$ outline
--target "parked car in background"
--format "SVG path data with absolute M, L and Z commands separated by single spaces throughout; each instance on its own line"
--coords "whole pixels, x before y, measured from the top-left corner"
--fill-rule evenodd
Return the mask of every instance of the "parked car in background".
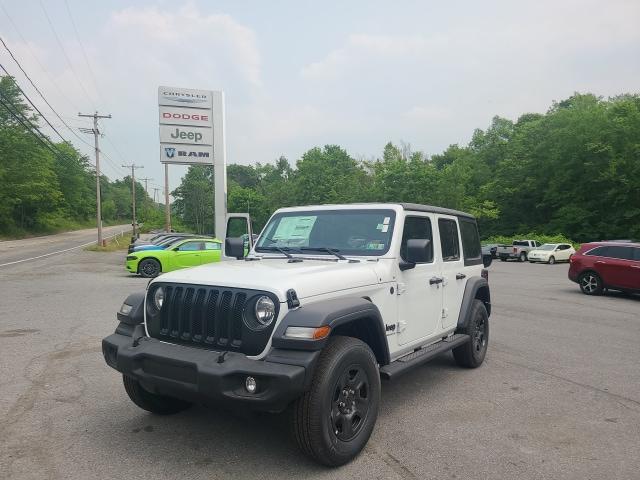
M 581 291 L 588 295 L 599 295 L 608 289 L 630 292 L 640 292 L 640 243 L 600 242 L 593 242 L 582 245 L 578 251 L 571 257 L 568 275 L 569 279 L 579 284 Z
M 492 258 L 495 259 L 497 258 L 497 250 L 498 244 L 486 244 L 482 245 L 482 254 L 485 255 L 491 255 Z
M 221 261 L 221 241 L 217 239 L 205 238 L 189 238 L 178 241 L 169 248 L 158 250 L 139 251 L 128 254 L 126 258 L 126 268 L 129 272 L 139 274 L 146 278 L 154 278 L 161 273 Z
M 528 260 L 532 263 L 539 262 L 551 264 L 555 264 L 557 262 L 568 262 L 570 258 L 575 252 L 575 250 L 571 244 L 563 243 L 546 243 L 532 250 L 528 254 Z
M 144 245 L 157 244 L 170 238 L 194 237 L 198 235 L 190 233 L 178 233 L 172 232 L 170 233 L 164 233 L 156 234 L 146 240 L 138 238 L 133 242 L 129 244 L 128 251 L 130 254 L 136 246 Z
M 213 238 L 213 237 L 193 235 L 187 235 L 189 236 L 173 237 L 167 237 L 156 243 L 145 244 L 136 246 L 129 253 L 141 251 L 158 250 L 162 250 L 170 248 L 174 245 L 186 239 L 193 238 Z
M 510 259 L 514 259 L 523 262 L 527 261 L 529 251 L 533 250 L 541 245 L 540 243 L 534 240 L 516 240 L 510 245 L 499 245 L 497 248 L 497 254 L 501 261 L 506 261 Z

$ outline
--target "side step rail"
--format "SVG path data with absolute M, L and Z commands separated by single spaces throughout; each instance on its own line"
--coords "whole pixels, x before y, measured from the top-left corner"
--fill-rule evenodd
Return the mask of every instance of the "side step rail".
M 422 348 L 399 358 L 393 362 L 380 368 L 381 377 L 390 380 L 398 377 L 402 374 L 410 370 L 431 360 L 437 356 L 470 341 L 470 336 L 465 334 L 455 334 L 447 338 Z

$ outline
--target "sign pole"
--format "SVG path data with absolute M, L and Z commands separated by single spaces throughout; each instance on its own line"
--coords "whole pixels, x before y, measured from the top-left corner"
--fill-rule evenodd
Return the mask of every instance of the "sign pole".
M 165 184 L 164 188 L 165 192 L 165 231 L 170 233 L 171 229 L 171 220 L 169 198 L 169 184 L 168 167 L 168 163 L 164 163 Z
M 216 237 L 224 242 L 226 234 L 227 192 L 226 156 L 225 115 L 225 101 L 224 92 L 220 91 L 212 91 L 213 106 L 212 113 L 214 129 L 213 128 L 214 188 L 215 228 L 215 233 Z

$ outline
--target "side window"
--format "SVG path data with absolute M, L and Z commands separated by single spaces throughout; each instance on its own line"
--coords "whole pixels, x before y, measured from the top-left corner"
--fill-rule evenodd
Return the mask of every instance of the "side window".
M 460 259 L 459 239 L 456 221 L 447 219 L 441 219 L 438 220 L 438 225 L 440 233 L 440 238 L 443 261 L 456 261 Z
M 402 259 L 406 260 L 407 246 L 407 241 L 410 239 L 430 239 L 428 256 L 429 260 L 425 263 L 431 263 L 433 260 L 433 240 L 431 222 L 429 218 L 425 217 L 417 217 L 409 216 L 405 218 L 400 253 Z
M 204 249 L 207 250 L 221 250 L 221 244 L 216 242 L 205 242 L 205 246 Z
M 639 261 L 640 261 L 640 248 L 633 248 L 634 252 L 634 260 Z
M 608 256 L 608 252 L 607 254 L 608 247 L 604 246 L 600 246 L 602 247 L 597 247 L 589 251 L 584 255 L 593 256 Z
M 197 251 L 203 249 L 201 248 L 202 242 L 187 242 L 178 247 L 178 251 Z
M 463 250 L 465 265 L 473 265 L 482 263 L 482 253 L 478 231 L 477 227 L 475 222 L 468 220 L 460 219 L 459 222 L 462 240 Z
M 633 251 L 631 247 L 615 246 L 610 246 L 608 249 L 608 256 L 613 258 L 627 260 L 633 260 Z

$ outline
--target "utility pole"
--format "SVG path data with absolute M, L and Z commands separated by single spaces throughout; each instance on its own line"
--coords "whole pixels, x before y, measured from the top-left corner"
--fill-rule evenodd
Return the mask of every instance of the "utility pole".
M 157 204 L 157 194 L 160 189 L 155 187 L 153 188 L 154 192 L 153 200 L 154 204 Z
M 148 196 L 148 186 L 147 182 L 151 180 L 153 180 L 153 178 L 148 178 L 149 177 L 145 178 L 141 178 L 140 181 L 144 181 L 145 187 L 145 191 Z
M 136 239 L 136 227 L 137 223 L 136 218 L 136 213 L 135 190 L 135 170 L 138 169 L 145 168 L 142 166 L 138 166 L 134 164 L 129 165 L 122 165 L 122 167 L 127 168 L 131 168 L 132 195 L 132 226 L 133 228 L 132 237 Z
M 89 133 L 94 135 L 95 149 L 96 181 L 96 207 L 97 231 L 98 235 L 97 244 L 101 247 L 103 242 L 102 229 L 101 207 L 100 180 L 99 149 L 99 137 L 100 133 L 98 127 L 98 119 L 107 118 L 111 119 L 111 114 L 107 115 L 99 115 L 97 111 L 92 114 L 85 114 L 79 113 L 78 117 L 92 117 L 94 125 L 92 129 L 80 128 L 83 133 Z

